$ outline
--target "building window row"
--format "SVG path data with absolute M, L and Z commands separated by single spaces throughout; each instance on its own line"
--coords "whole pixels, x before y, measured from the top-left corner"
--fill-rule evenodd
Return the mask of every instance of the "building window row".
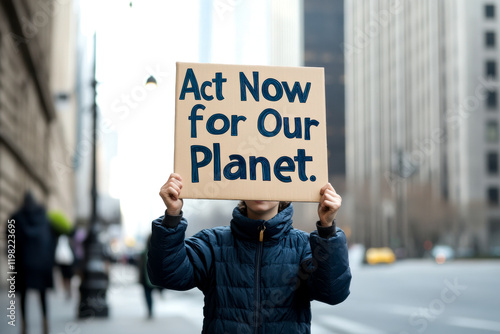
M 485 63 L 485 67 L 484 69 L 486 78 L 491 79 L 497 79 L 497 62 L 494 60 L 487 60 Z M 486 103 L 487 109 L 497 109 L 498 103 L 497 91 L 488 91 L 487 96 Z M 496 48 L 496 33 L 493 31 L 486 31 L 484 35 L 484 42 L 486 48 Z M 490 19 L 494 19 L 496 15 L 496 9 L 495 5 L 490 3 L 484 6 L 484 12 L 485 18 Z M 487 135 L 488 141 L 493 141 L 494 139 L 489 140 L 494 137 L 493 127 L 490 128 L 490 124 L 489 123 Z
M 497 91 L 488 91 L 486 99 L 486 104 L 489 109 L 496 109 L 498 105 Z
M 486 141 L 490 143 L 498 143 L 499 139 L 499 135 L 498 122 L 495 120 L 488 120 L 486 124 Z
M 488 152 L 486 158 L 487 172 L 490 174 L 499 174 L 499 157 L 498 152 Z M 487 142 L 498 142 L 499 136 L 498 121 L 491 120 L 486 123 L 486 138 Z M 500 206 L 500 191 L 498 186 L 490 186 L 487 190 L 487 196 L 488 204 L 492 206 Z M 488 60 L 485 64 L 485 76 L 492 79 L 497 79 L 497 68 L 496 61 Z M 492 31 L 486 31 L 484 37 L 485 48 L 496 48 L 496 34 Z M 489 91 L 487 97 L 486 104 L 489 109 L 496 109 L 498 105 L 497 91 Z M 484 15 L 486 19 L 495 19 L 496 13 L 496 8 L 494 4 L 486 4 L 484 7 Z
M 485 44 L 486 48 L 495 48 L 496 44 L 496 37 L 495 32 L 489 31 L 487 32 L 485 32 Z
M 488 203 L 490 206 L 496 206 L 500 205 L 499 190 L 499 188 L 497 187 L 492 186 L 487 189 L 487 193 Z
M 495 8 L 494 4 L 488 4 L 484 6 L 485 11 L 484 13 L 486 18 L 490 19 L 494 19 L 495 17 Z
M 491 79 L 495 79 L 497 75 L 497 70 L 496 61 L 492 60 L 488 60 L 485 64 L 485 71 L 486 77 Z
M 494 217 L 489 219 L 489 229 L 490 233 L 495 234 L 500 234 L 500 218 Z
M 498 173 L 499 171 L 498 154 L 497 152 L 488 152 L 486 156 L 486 160 L 487 170 L 488 174 L 493 175 L 499 174 Z

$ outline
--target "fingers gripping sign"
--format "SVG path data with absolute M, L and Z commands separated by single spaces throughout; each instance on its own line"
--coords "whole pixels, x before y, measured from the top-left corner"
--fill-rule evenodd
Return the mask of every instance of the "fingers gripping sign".
M 341 196 L 337 194 L 335 190 L 332 185 L 329 183 L 321 188 L 320 193 L 321 196 L 320 201 L 318 208 L 318 215 L 322 226 L 327 227 L 332 225 L 337 213 L 340 208 L 342 200 Z
M 168 181 L 162 186 L 159 194 L 161 197 L 167 208 L 167 214 L 172 215 L 179 215 L 182 209 L 183 203 L 182 199 L 180 198 L 182 187 L 182 177 L 178 174 L 172 173 L 169 177 Z

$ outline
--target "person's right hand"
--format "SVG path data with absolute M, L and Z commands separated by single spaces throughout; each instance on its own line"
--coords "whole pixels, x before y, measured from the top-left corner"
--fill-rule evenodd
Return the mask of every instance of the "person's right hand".
M 166 183 L 162 187 L 159 194 L 161 197 L 167 208 L 167 214 L 173 216 L 180 215 L 183 204 L 183 200 L 179 198 L 181 193 L 182 185 L 182 177 L 178 174 L 172 173 Z

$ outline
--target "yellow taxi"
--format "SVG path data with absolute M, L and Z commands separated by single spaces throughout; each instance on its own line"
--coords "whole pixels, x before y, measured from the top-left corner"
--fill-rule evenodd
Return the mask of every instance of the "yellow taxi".
M 371 265 L 383 263 L 388 264 L 395 262 L 396 258 L 396 257 L 393 251 L 388 247 L 382 247 L 380 248 L 369 248 L 366 252 L 366 259 L 367 263 Z

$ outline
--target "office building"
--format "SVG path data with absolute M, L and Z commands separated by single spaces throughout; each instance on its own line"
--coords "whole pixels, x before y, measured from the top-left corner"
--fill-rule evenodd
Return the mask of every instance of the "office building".
M 494 253 L 500 244 L 500 216 L 498 158 L 499 143 L 498 126 L 500 119 L 498 107 L 498 68 L 499 50 L 496 37 L 499 32 L 499 1 L 460 1 L 446 0 L 396 1 L 392 0 L 374 1 L 346 0 L 345 5 L 345 42 L 343 46 L 346 65 L 346 169 L 353 239 L 368 246 L 390 246 L 408 255 L 422 255 L 430 242 L 451 244 L 462 255 Z

